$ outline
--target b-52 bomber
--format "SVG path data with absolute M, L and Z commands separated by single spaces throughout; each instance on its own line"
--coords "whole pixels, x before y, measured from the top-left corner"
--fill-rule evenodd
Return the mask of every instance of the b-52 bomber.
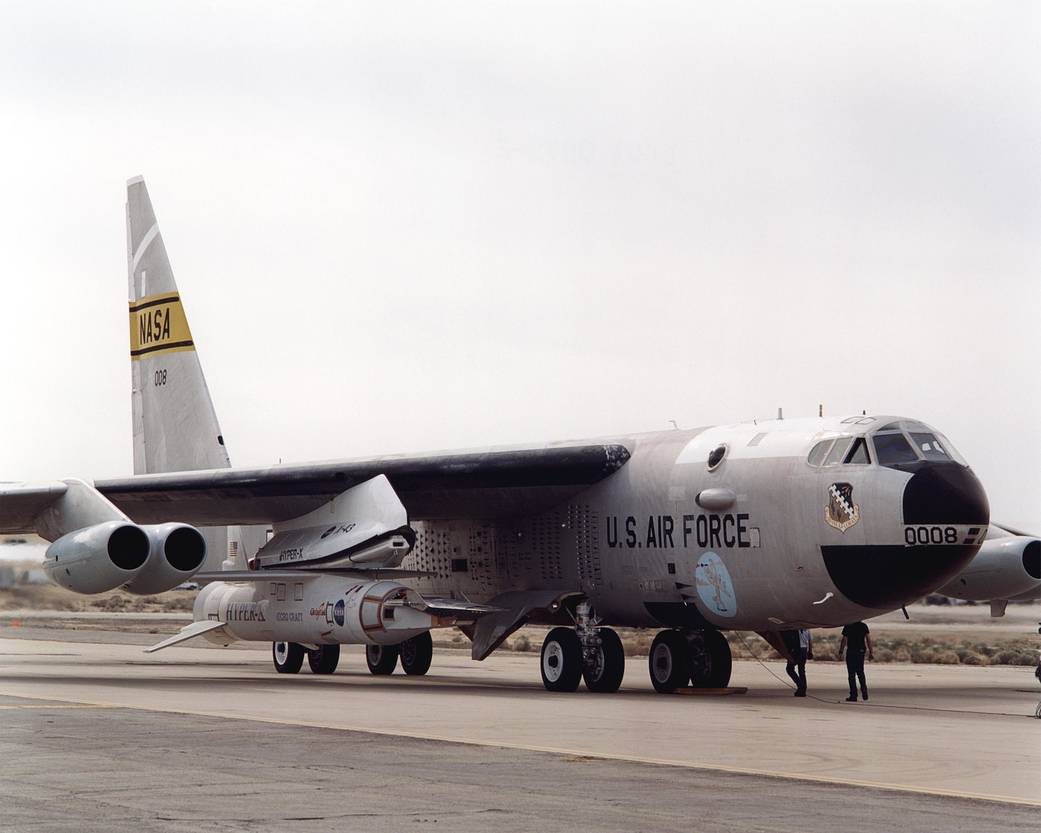
M 990 522 L 987 498 L 976 476 L 945 435 L 918 420 L 886 414 L 787 419 L 623 435 L 597 440 L 232 469 L 144 181 L 129 180 L 127 211 L 135 476 L 117 479 L 0 485 L 0 533 L 35 531 L 50 541 L 45 568 L 57 583 L 84 594 L 122 588 L 140 594 L 160 593 L 194 576 L 202 583 L 191 624 L 150 651 L 199 636 L 222 645 L 239 639 L 270 642 L 277 671 L 297 673 L 305 658 L 315 674 L 335 671 L 341 644 L 364 644 L 371 672 L 424 674 L 431 664 L 431 629 L 457 627 L 470 639 L 473 659 L 483 660 L 526 622 L 551 625 L 541 650 L 541 679 L 550 691 L 617 691 L 626 661 L 615 626 L 659 629 L 648 655 L 650 680 L 657 691 L 728 685 L 732 660 L 724 630 L 752 630 L 781 648 L 780 632 L 800 627 L 833 627 L 897 609 L 954 579 L 982 548 Z M 265 532 L 254 551 L 226 559 L 221 570 L 203 570 L 207 543 L 228 527 Z

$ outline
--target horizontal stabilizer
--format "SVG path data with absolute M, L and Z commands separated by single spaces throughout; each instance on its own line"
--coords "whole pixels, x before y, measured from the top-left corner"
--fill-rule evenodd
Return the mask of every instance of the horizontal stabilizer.
M 145 649 L 144 653 L 152 653 L 198 636 L 224 628 L 226 623 L 218 621 L 198 621 L 184 627 L 179 633 Z

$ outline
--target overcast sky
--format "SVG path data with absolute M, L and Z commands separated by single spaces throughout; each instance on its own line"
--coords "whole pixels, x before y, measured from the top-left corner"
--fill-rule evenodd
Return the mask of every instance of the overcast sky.
M 914 415 L 945 431 L 983 478 L 996 520 L 1041 531 L 1041 12 L 1034 2 L 604 3 L 259 3 L 3 3 L 0 30 L 0 439 L 0 479 L 115 476 L 132 472 L 126 296 L 125 179 L 145 175 L 235 465 L 591 436 L 738 421 L 775 414 L 870 412 Z

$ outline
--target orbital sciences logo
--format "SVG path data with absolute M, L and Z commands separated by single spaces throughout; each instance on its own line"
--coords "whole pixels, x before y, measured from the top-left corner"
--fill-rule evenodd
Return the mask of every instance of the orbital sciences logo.
M 345 601 L 341 599 L 334 603 L 324 602 L 316 607 L 311 608 L 309 612 L 310 616 L 317 619 L 325 619 L 327 623 L 334 623 L 338 626 L 343 626 L 345 621 Z

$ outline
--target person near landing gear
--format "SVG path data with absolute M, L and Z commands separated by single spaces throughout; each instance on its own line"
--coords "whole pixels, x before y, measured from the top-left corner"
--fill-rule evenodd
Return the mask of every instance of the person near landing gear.
M 849 689 L 850 693 L 847 702 L 857 702 L 857 683 L 859 680 L 860 690 L 864 701 L 869 700 L 864 665 L 866 652 L 867 659 L 873 659 L 873 650 L 868 627 L 864 622 L 859 621 L 843 627 L 838 653 L 840 659 L 845 649 Z
M 805 666 L 807 660 L 812 660 L 812 637 L 809 629 L 800 629 L 796 631 L 785 631 L 783 636 L 789 655 L 786 667 L 786 672 L 796 684 L 795 697 L 806 697 L 807 685 Z

